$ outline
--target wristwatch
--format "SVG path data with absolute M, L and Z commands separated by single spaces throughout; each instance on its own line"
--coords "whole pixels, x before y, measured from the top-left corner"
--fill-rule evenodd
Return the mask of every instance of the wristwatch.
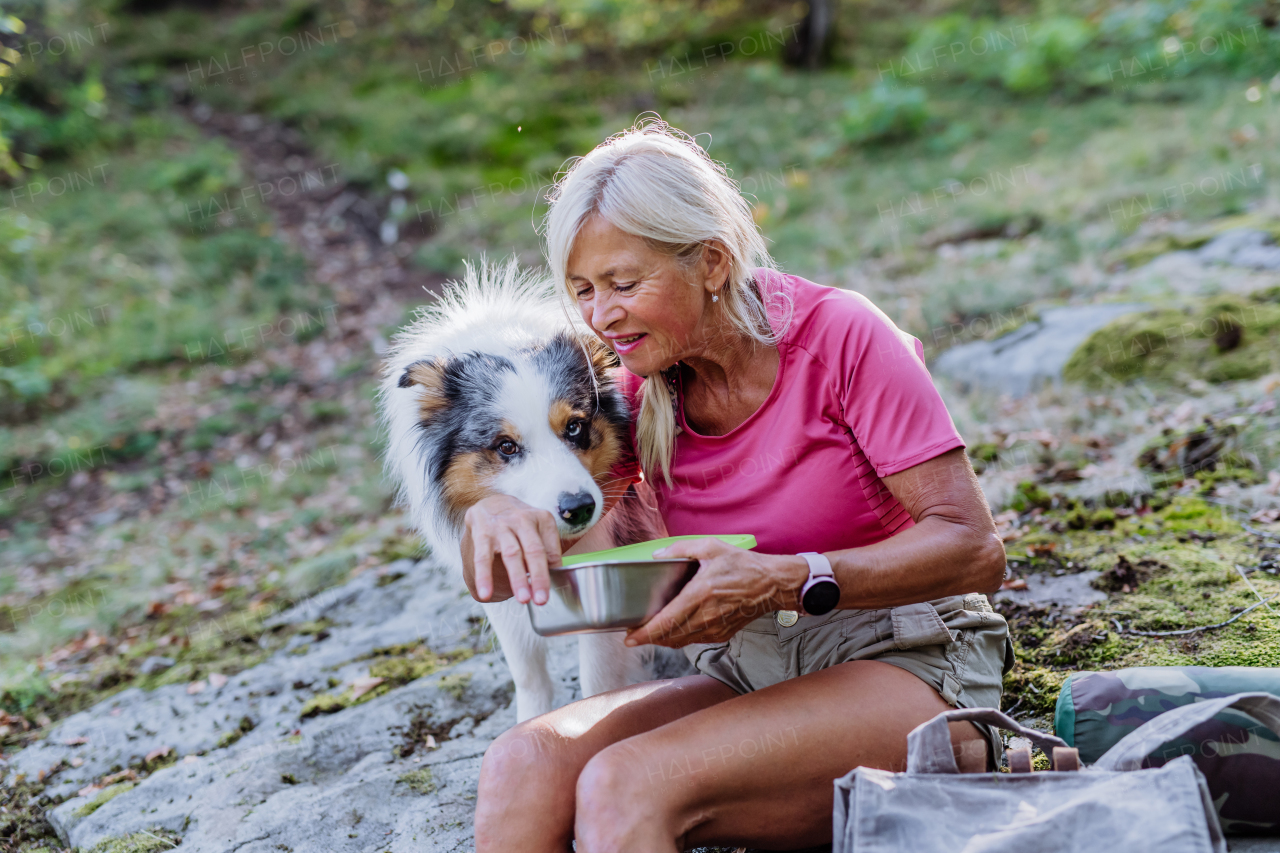
M 808 615 L 823 615 L 834 609 L 839 602 L 841 592 L 829 560 L 823 554 L 815 552 L 806 552 L 798 555 L 806 560 L 809 566 L 809 575 L 801 590 L 801 602 L 804 613 Z

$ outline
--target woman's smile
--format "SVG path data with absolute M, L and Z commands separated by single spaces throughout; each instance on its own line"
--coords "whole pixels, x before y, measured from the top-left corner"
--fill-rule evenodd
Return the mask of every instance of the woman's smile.
M 635 351 L 649 336 L 645 333 L 640 334 L 627 337 L 614 338 L 610 341 L 615 351 L 619 355 L 625 354 Z

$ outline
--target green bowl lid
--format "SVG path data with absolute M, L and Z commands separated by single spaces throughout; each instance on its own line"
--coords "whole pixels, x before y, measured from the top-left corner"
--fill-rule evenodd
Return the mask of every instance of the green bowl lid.
M 658 539 L 616 548 L 593 552 L 564 556 L 561 563 L 565 567 L 589 563 L 620 560 L 636 561 L 653 560 L 653 552 L 678 541 L 706 538 L 707 535 L 684 535 Z M 757 543 L 755 537 L 749 534 L 716 534 L 711 535 L 730 545 L 747 549 L 754 548 Z

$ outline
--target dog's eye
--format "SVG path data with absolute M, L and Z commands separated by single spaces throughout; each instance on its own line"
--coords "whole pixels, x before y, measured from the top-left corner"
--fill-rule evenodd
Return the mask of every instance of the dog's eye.
M 519 449 L 518 445 L 513 441 L 509 439 L 506 439 L 499 443 L 497 447 L 498 451 L 504 455 L 509 456 L 515 455 Z
M 569 438 L 578 438 L 582 433 L 584 426 L 583 422 L 580 420 L 574 420 L 569 423 L 567 427 L 566 433 Z

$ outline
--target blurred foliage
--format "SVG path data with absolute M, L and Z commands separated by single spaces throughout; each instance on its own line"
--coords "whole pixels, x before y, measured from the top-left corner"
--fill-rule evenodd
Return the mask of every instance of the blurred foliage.
M 19 173 L 19 167 L 11 153 L 11 144 L 5 129 L 4 117 L 0 115 L 0 173 L 12 177 Z M 4 44 L 4 39 L 0 38 L 0 93 L 3 93 L 5 80 L 12 72 L 14 65 L 20 57 L 20 53 L 14 48 Z M 0 9 L 0 37 L 17 38 L 25 31 L 25 25 L 22 20 L 13 15 L 5 14 Z
M 845 136 L 851 143 L 858 144 L 894 141 L 913 137 L 923 129 L 929 117 L 925 91 L 918 87 L 899 88 L 878 84 L 873 88 L 850 99 L 847 103 L 842 125 Z
M 1272 72 L 1280 55 L 1280 40 L 1264 6 L 1205 0 L 1153 2 L 893 4 L 847 0 L 838 8 L 835 68 L 817 75 L 787 71 L 781 60 L 801 35 L 804 6 L 739 0 L 691 3 L 624 0 L 514 0 L 508 3 L 241 3 L 211 11 L 192 3 L 58 3 L 18 0 L 0 22 L 5 76 L 0 104 L 0 373 L 0 421 L 22 422 L 75 403 L 103 378 L 175 362 L 226 358 L 207 345 L 219 334 L 287 311 L 314 309 L 320 295 L 303 284 L 302 264 L 271 236 L 268 215 L 260 206 L 233 222 L 211 215 L 212 200 L 246 182 L 235 151 L 189 126 L 171 107 L 196 103 L 280 120 L 297 129 L 381 210 L 394 191 L 403 197 L 388 217 L 435 237 L 415 248 L 412 262 L 431 273 L 452 274 L 463 258 L 494 245 L 513 247 L 536 261 L 535 223 L 554 177 L 567 161 L 650 109 L 678 122 L 692 109 L 748 193 L 780 259 L 819 273 L 894 252 L 906 272 L 924 262 L 904 239 L 951 227 L 960 234 L 1020 216 L 1044 223 L 1048 242 L 1028 260 L 1033 274 L 1010 280 L 961 269 L 938 285 L 915 322 L 931 326 L 1065 293 L 1062 268 L 1082 247 L 1069 222 L 1081 215 L 1082 195 L 1104 191 L 1064 177 L 1061 192 L 1027 196 L 1025 178 L 1002 200 L 965 189 L 994 176 L 984 163 L 1031 165 L 1044 144 L 1040 166 L 1067 161 L 1081 125 L 1104 129 L 1135 112 L 1130 100 L 1161 96 L 1163 83 L 1200 75 L 1210 98 L 1224 79 Z M 1141 174 L 1168 184 L 1167 154 L 1138 151 L 1136 137 L 1111 145 L 1102 171 Z M 1228 155 L 1205 139 L 1187 168 L 1203 173 Z M 953 202 L 937 214 L 919 209 L 911 195 Z M 879 212 L 868 229 L 854 199 Z M 1081 102 L 1083 112 L 1062 113 L 1062 98 Z M 825 168 L 836 178 L 813 184 L 808 174 Z M 1197 197 L 1187 209 L 1223 203 Z

